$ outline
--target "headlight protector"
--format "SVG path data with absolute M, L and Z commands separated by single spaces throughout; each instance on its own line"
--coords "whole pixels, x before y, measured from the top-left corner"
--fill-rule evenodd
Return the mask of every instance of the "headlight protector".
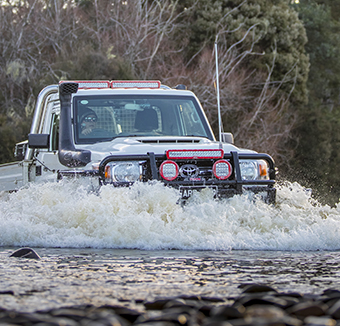
M 241 176 L 242 180 L 269 180 L 269 170 L 267 162 L 264 160 L 240 160 L 240 166 Z

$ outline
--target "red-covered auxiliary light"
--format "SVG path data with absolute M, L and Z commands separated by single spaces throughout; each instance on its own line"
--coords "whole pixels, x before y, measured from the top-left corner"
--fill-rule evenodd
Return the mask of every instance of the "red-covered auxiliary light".
M 226 160 L 219 160 L 215 162 L 213 166 L 213 173 L 216 178 L 222 180 L 229 178 L 232 172 L 232 167 L 230 163 Z
M 160 81 L 112 81 L 111 84 L 111 88 L 160 88 L 161 85 Z
M 166 153 L 168 159 L 216 159 L 223 158 L 224 154 L 223 150 L 221 149 L 213 149 L 215 150 L 207 149 L 203 149 L 199 150 L 167 150 Z
M 179 168 L 177 164 L 173 161 L 167 160 L 162 163 L 159 170 L 162 177 L 164 179 L 168 181 L 171 181 L 177 178 L 179 172 Z

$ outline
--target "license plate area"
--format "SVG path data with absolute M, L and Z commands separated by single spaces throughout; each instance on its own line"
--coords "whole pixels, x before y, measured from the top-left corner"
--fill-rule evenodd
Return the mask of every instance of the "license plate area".
M 181 198 L 183 199 L 187 199 L 191 197 L 193 195 L 194 191 L 200 191 L 203 189 L 208 188 L 213 189 L 215 194 L 217 193 L 217 186 L 180 186 L 179 189 Z

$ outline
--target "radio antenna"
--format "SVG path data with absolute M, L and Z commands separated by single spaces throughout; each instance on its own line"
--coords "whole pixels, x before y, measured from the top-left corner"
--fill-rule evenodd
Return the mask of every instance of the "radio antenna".
M 222 129 L 222 127 L 221 111 L 220 106 L 220 101 L 219 82 L 219 74 L 218 61 L 218 57 L 217 42 L 215 42 L 215 51 L 216 69 L 216 83 L 217 97 L 218 115 L 218 120 L 219 138 L 220 145 L 222 141 L 221 135 Z

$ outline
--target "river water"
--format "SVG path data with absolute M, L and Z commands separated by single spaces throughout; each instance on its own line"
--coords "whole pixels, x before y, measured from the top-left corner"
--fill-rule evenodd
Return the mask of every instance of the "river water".
M 16 193 L 0 195 L 0 308 L 28 311 L 83 304 L 121 304 L 135 308 L 144 300 L 188 294 L 227 299 L 239 294 L 241 283 L 265 283 L 281 291 L 294 291 L 319 294 L 330 288 L 340 289 L 340 207 L 333 208 L 319 204 L 311 198 L 311 192 L 297 184 L 286 184 L 279 187 L 276 206 L 269 206 L 247 194 L 229 199 L 217 201 L 213 199 L 211 191 L 207 190 L 194 195 L 185 206 L 177 205 L 178 192 L 156 183 L 152 185 L 138 184 L 130 189 L 122 188 L 103 187 L 99 194 L 89 193 L 86 188 L 74 183 L 33 185 Z M 9 257 L 14 250 L 26 246 L 31 247 L 41 256 L 41 260 L 34 260 Z

